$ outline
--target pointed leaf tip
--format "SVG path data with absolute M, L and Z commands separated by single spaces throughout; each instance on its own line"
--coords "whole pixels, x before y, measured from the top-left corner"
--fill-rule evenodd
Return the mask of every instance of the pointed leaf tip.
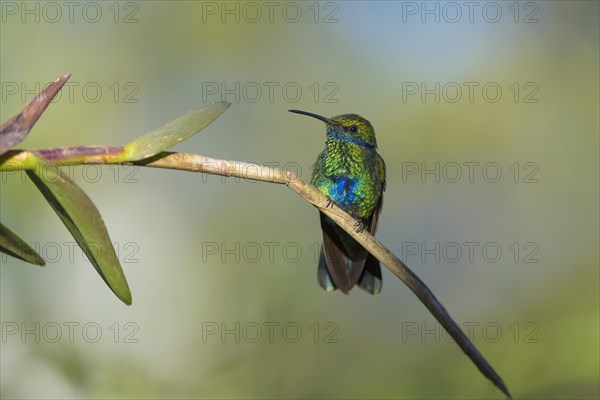
M 38 158 L 39 165 L 43 167 L 26 171 L 29 177 L 47 200 L 62 221 L 101 277 L 120 300 L 129 306 L 132 301 L 130 290 L 101 215 L 89 197 L 58 168 L 44 168 L 47 163 L 44 159 Z
M 3 154 L 11 148 L 23 141 L 27 136 L 34 125 L 56 95 L 61 89 L 70 77 L 70 73 L 65 75 L 46 85 L 42 91 L 38 94 L 17 114 L 0 126 L 0 155 Z
M 4 225 L 0 223 L 0 252 L 4 253 L 35 265 L 44 266 L 45 262 L 41 256 L 26 242 Z
M 142 135 L 131 142 L 124 146 L 123 156 L 119 156 L 118 162 L 129 161 L 136 161 L 150 157 L 168 149 L 178 143 L 187 139 L 206 127 L 222 114 L 231 104 L 227 102 L 219 102 L 205 105 L 189 112 L 169 122 L 163 126 L 155 130 Z

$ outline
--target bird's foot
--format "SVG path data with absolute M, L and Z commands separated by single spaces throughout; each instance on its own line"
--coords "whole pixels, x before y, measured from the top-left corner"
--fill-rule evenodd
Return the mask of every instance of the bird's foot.
M 326 206 L 324 207 L 329 208 L 333 208 L 334 203 L 332 199 L 328 197 L 327 200 Z
M 363 232 L 365 228 L 365 224 L 361 220 L 357 220 L 355 223 L 356 231 L 358 233 Z

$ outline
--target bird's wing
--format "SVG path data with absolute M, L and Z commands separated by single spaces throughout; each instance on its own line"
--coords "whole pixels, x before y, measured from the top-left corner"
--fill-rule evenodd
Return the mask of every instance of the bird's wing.
M 362 276 L 359 277 L 358 284 L 362 289 L 374 295 L 380 293 L 382 286 L 382 276 L 380 262 L 372 255 L 368 252 L 366 259 Z M 370 219 L 368 229 L 371 234 L 375 236 L 379 215 L 381 213 L 383 201 L 383 194 L 381 194 L 376 207 Z

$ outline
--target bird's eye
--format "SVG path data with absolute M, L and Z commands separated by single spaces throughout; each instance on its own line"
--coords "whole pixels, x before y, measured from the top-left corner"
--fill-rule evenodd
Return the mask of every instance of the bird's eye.
M 358 131 L 358 127 L 355 125 L 353 125 L 349 127 L 350 132 L 355 133 L 359 132 Z

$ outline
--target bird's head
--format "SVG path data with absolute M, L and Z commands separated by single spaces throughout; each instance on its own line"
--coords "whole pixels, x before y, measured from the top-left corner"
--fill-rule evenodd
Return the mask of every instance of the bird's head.
M 309 116 L 320 120 L 326 123 L 328 137 L 339 140 L 352 142 L 370 148 L 376 148 L 377 146 L 374 129 L 369 121 L 357 114 L 345 114 L 329 118 L 324 117 L 317 114 L 298 110 L 288 110 L 291 112 Z

